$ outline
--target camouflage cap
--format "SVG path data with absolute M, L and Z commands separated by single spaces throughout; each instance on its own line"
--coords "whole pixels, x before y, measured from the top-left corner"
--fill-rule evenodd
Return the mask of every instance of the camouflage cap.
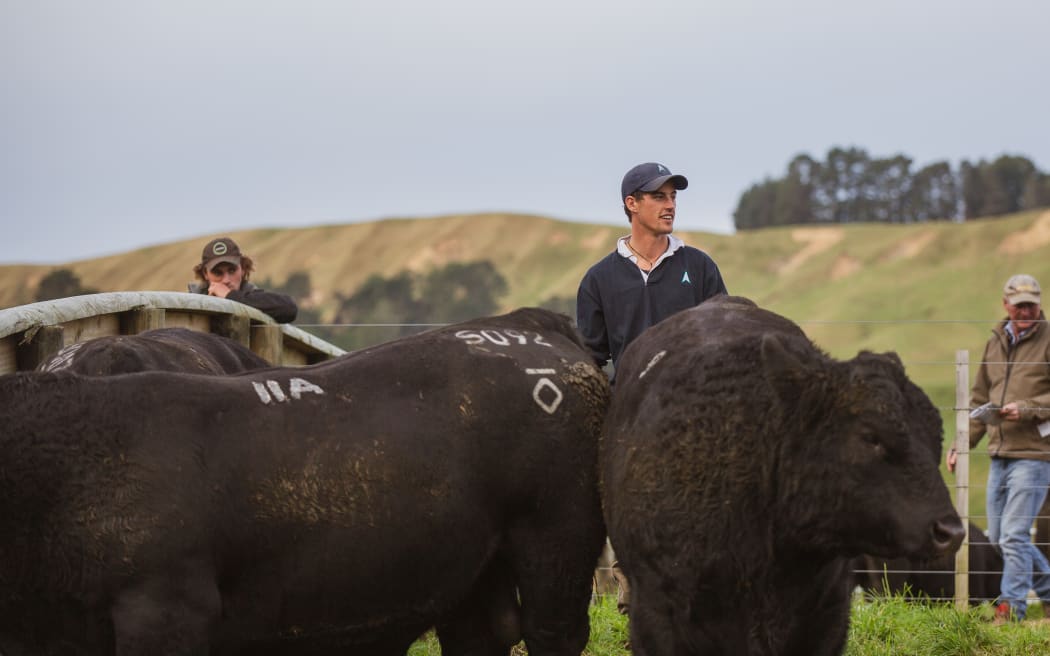
M 1032 276 L 1025 274 L 1018 274 L 1011 277 L 1006 283 L 1004 287 L 1004 298 L 1012 305 L 1017 305 L 1023 303 L 1030 303 L 1041 304 L 1041 289 L 1037 280 Z

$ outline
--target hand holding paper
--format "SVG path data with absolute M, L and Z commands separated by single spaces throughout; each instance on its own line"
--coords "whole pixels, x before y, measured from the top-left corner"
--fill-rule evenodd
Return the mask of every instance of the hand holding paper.
M 970 417 L 992 426 L 1000 424 L 1003 420 L 998 406 L 988 402 L 974 409 L 970 413 Z

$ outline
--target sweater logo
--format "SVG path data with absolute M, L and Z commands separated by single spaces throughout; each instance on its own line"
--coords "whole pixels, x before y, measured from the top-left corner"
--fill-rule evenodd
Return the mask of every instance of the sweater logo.
M 689 276 L 688 271 L 684 271 L 681 281 L 681 284 L 692 284 L 692 282 Z

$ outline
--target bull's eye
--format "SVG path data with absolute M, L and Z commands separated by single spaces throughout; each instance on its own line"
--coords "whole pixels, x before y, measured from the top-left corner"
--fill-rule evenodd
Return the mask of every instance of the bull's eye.
M 876 433 L 866 432 L 862 432 L 859 437 L 868 445 L 872 448 L 875 456 L 880 458 L 885 457 L 887 451 L 885 446 Z

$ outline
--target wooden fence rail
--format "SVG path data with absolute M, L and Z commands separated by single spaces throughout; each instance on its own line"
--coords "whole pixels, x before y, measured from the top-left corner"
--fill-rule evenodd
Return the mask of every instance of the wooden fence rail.
M 33 369 L 49 359 L 65 346 L 106 335 L 130 335 L 160 327 L 182 327 L 225 336 L 240 342 L 273 364 L 294 366 L 310 364 L 336 357 L 344 353 L 342 349 L 292 325 L 278 324 L 262 312 L 240 303 L 206 295 L 177 292 L 144 291 L 98 293 L 40 302 L 0 310 L 0 374 Z

